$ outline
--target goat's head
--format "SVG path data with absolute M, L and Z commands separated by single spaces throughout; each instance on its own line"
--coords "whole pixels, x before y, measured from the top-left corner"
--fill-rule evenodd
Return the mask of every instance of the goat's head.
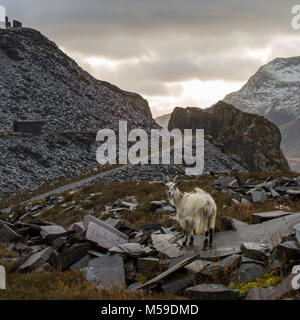
M 176 176 L 172 182 L 168 180 L 166 183 L 162 183 L 162 184 L 166 189 L 167 196 L 170 203 L 170 204 L 174 206 L 175 205 L 174 200 L 176 191 L 177 193 L 178 191 L 178 187 L 180 183 L 181 182 L 176 182 L 177 176 Z

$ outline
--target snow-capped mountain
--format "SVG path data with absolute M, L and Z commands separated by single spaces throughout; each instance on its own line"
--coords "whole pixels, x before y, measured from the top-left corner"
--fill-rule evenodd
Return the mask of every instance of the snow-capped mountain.
M 239 91 L 227 95 L 223 100 L 246 112 L 259 114 L 264 116 L 278 125 L 281 125 L 297 118 L 300 118 L 300 57 L 292 57 L 288 58 L 277 58 L 269 63 L 259 68 L 259 69 Z

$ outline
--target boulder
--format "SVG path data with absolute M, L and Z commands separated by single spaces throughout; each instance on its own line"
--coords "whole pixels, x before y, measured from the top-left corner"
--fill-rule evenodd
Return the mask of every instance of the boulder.
M 242 282 L 250 282 L 255 279 L 259 277 L 262 277 L 265 273 L 264 267 L 260 264 L 254 263 L 242 263 L 239 268 L 238 277 L 239 275 L 239 281 Z
M 225 286 L 218 284 L 201 284 L 196 286 L 188 288 L 185 291 L 185 296 L 193 300 L 238 300 L 239 298 L 239 291 L 237 290 L 226 288 Z
M 101 248 L 109 250 L 111 248 L 119 244 L 123 244 L 128 242 L 128 240 L 123 237 L 121 237 L 118 230 L 114 228 L 114 229 L 118 231 L 118 233 L 115 232 L 110 229 L 107 228 L 94 223 L 95 222 L 90 222 L 87 228 L 86 236 L 86 240 L 96 244 L 97 245 Z
M 246 300 L 270 300 L 270 296 L 272 291 L 272 288 L 267 288 L 255 287 L 250 289 L 246 297 Z
M 269 250 L 269 246 L 265 244 L 261 243 L 256 243 L 248 242 L 246 243 L 242 243 L 241 246 L 241 250 L 243 255 L 251 259 L 263 261 L 267 259 Z
M 252 201 L 255 203 L 262 203 L 267 201 L 268 200 L 267 195 L 265 191 L 253 191 L 252 194 Z
M 82 258 L 87 255 L 88 251 L 91 249 L 91 245 L 88 243 L 76 243 L 66 249 L 61 253 L 57 256 L 57 268 L 61 271 L 63 271 L 78 261 Z
M 80 270 L 86 268 L 88 264 L 91 259 L 90 255 L 86 255 L 78 261 L 74 263 L 74 264 L 69 267 L 69 270 L 73 271 L 78 270 Z
M 170 294 L 181 294 L 187 288 L 193 285 L 195 281 L 195 275 L 191 273 L 175 273 L 168 279 L 167 279 L 161 287 L 163 291 L 164 292 Z
M 50 257 L 53 252 L 53 247 L 48 247 L 43 250 L 33 254 L 21 264 L 21 266 L 17 269 L 21 272 L 27 272 L 36 270 L 46 263 L 47 263 Z
M 12 242 L 16 241 L 20 239 L 20 235 L 10 228 L 10 227 L 3 223 L 0 223 L 0 241 L 3 242 Z
M 296 260 L 300 258 L 300 246 L 296 240 L 292 241 L 287 241 L 280 244 L 278 248 L 278 258 L 281 260 L 290 259 L 294 259 Z
M 138 270 L 141 271 L 152 271 L 158 268 L 159 264 L 159 260 L 158 258 L 150 257 L 143 257 L 138 259 Z
M 186 270 L 195 274 L 197 274 L 201 272 L 206 266 L 211 264 L 213 262 L 198 259 L 189 264 L 185 267 Z
M 296 236 L 296 238 L 299 245 L 300 243 L 300 223 L 296 225 L 295 224 L 294 228 Z
M 162 241 L 157 243 L 152 247 L 154 247 L 156 251 L 169 257 L 170 259 L 179 257 L 184 255 L 184 253 L 178 248 L 175 245 L 171 244 L 167 241 Z
M 86 269 L 86 277 L 87 281 L 94 285 L 99 289 L 103 289 L 118 288 L 118 289 L 125 288 L 125 278 L 124 261 L 119 255 L 116 254 L 112 255 L 105 255 L 102 257 L 90 260 Z

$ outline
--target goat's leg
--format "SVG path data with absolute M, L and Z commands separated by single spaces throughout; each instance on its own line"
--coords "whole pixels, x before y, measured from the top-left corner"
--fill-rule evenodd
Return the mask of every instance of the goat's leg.
M 188 236 L 186 231 L 184 231 L 184 242 L 183 240 L 182 246 L 186 246 L 187 244 Z
M 193 230 L 190 237 L 189 245 L 192 246 L 193 246 L 194 240 L 194 234 L 195 234 Z
M 203 250 L 206 250 L 208 248 L 209 240 L 209 232 L 207 231 L 205 231 L 205 237 L 203 245 Z
M 212 228 L 210 228 L 209 235 L 209 247 L 212 248 L 213 248 L 214 236 L 214 229 Z

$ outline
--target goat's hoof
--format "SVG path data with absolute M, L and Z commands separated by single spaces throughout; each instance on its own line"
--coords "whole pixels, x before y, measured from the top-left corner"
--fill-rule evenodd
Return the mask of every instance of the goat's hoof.
M 182 244 L 183 248 L 184 247 L 188 244 L 187 243 L 185 240 Z
M 189 246 L 193 246 L 193 242 L 189 242 Z

